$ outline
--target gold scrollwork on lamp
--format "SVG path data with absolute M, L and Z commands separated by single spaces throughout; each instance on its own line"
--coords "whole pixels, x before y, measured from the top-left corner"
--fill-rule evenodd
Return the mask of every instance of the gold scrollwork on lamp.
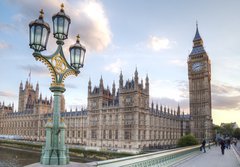
M 65 62 L 63 57 L 61 56 L 59 55 L 61 54 L 58 54 L 51 59 L 51 63 L 52 63 L 57 73 L 62 74 L 65 72 L 67 67 L 66 62 Z

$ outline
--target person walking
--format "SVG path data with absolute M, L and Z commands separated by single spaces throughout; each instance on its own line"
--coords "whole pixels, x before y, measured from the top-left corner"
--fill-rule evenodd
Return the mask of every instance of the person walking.
M 225 145 L 225 144 L 224 140 L 221 140 L 220 143 L 222 155 L 224 155 Z
M 204 153 L 206 153 L 205 144 L 206 146 L 206 140 L 204 139 L 202 143 L 202 148 Z

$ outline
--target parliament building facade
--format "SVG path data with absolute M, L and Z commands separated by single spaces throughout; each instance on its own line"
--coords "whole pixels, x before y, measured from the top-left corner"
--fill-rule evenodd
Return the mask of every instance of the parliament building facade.
M 187 115 L 180 111 L 180 106 L 178 105 L 177 109 L 171 109 L 168 107 L 156 104 L 149 104 L 150 99 L 149 90 L 150 86 L 148 76 L 146 76 L 145 81 L 139 79 L 137 70 L 136 68 L 133 79 L 124 82 L 122 71 L 120 74 L 118 88 L 113 82 L 111 90 L 104 86 L 103 79 L 101 78 L 98 86 L 92 86 L 90 79 L 88 85 L 88 101 L 86 109 L 67 112 L 65 110 L 65 101 L 63 95 L 61 101 L 61 116 L 67 126 L 66 133 L 66 142 L 70 144 L 76 144 L 99 148 L 130 149 L 159 148 L 170 148 L 176 146 L 178 139 L 187 134 L 192 133 L 200 138 L 206 137 L 206 133 L 210 133 L 211 115 L 211 102 L 207 103 L 202 112 L 196 112 L 201 109 L 196 109 L 198 101 L 193 101 L 191 97 L 197 98 L 198 94 L 194 96 L 194 92 L 200 92 L 190 88 L 190 115 Z M 19 92 L 19 102 L 18 111 L 14 113 L 14 105 L 6 105 L 0 102 L 0 135 L 8 135 L 17 136 L 22 139 L 36 141 L 45 141 L 45 126 L 47 119 L 52 117 L 53 105 L 53 100 L 45 98 L 43 99 L 41 93 L 39 96 L 39 85 L 37 84 L 35 90 L 32 85 L 27 80 L 23 89 L 23 83 L 20 83 Z M 207 87 L 204 94 L 206 96 L 205 101 L 209 100 L 211 94 L 210 90 L 206 91 Z M 199 83 L 208 86 L 206 77 Z M 199 117 L 195 117 L 197 113 L 202 113 Z M 189 57 L 189 65 L 192 65 L 191 60 Z M 200 130 L 202 125 L 206 129 Z M 193 82 L 189 80 L 191 87 Z M 203 76 L 208 75 L 204 72 Z M 207 65 L 207 59 L 204 59 Z M 193 76 L 189 75 L 191 80 Z M 208 120 L 203 123 L 204 119 Z M 199 106 L 203 106 L 202 102 Z

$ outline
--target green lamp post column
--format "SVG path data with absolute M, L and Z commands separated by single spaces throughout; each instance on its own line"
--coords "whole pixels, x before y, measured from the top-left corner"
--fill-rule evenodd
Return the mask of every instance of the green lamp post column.
M 70 54 L 70 66 L 68 63 L 64 55 L 62 47 L 64 44 L 64 40 L 68 38 L 68 34 L 69 26 L 71 21 L 69 17 L 65 14 L 62 3 L 60 12 L 52 16 L 53 24 L 53 35 L 57 40 L 56 42 L 58 46 L 56 51 L 52 55 L 48 56 L 42 55 L 41 52 L 45 50 L 50 32 L 50 28 L 48 24 L 43 20 L 43 10 L 40 11 L 40 15 L 38 19 L 34 21 L 29 24 L 30 30 L 30 35 L 29 33 L 30 41 L 30 48 L 34 49 L 33 55 L 35 59 L 44 63 L 48 68 L 50 72 L 52 78 L 52 82 L 50 88 L 54 95 L 53 118 L 53 122 L 48 122 L 46 125 L 46 143 L 44 147 L 42 152 L 41 163 L 45 165 L 64 165 L 69 163 L 69 152 L 65 144 L 65 126 L 64 122 L 60 122 L 61 115 L 60 114 L 61 97 L 65 90 L 64 81 L 67 76 L 72 75 L 76 76 L 80 73 L 79 69 L 83 67 L 85 56 L 86 51 L 85 47 L 80 44 L 80 38 L 78 34 L 77 38 L 76 43 L 69 48 Z

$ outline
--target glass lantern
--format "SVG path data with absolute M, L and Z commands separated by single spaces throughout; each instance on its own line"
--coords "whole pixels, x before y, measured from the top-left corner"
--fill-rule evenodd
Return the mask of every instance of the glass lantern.
M 29 24 L 30 31 L 29 35 L 30 41 L 29 46 L 36 51 L 39 52 L 46 50 L 46 46 L 47 46 L 48 39 L 50 32 L 50 28 L 48 24 L 49 23 L 44 22 L 43 17 L 44 12 L 41 9 L 39 18 L 37 20 L 33 21 Z
M 84 46 L 80 44 L 80 40 L 79 40 L 80 38 L 78 34 L 76 42 L 74 45 L 70 46 L 69 50 L 70 52 L 70 65 L 76 69 L 82 68 L 84 64 L 84 62 L 86 50 Z
M 68 38 L 68 36 L 69 26 L 71 22 L 70 17 L 66 15 L 63 8 L 64 8 L 64 6 L 62 3 L 61 7 L 61 11 L 56 14 L 52 16 L 53 24 L 53 33 L 54 37 L 58 39 L 59 40 L 64 40 Z

